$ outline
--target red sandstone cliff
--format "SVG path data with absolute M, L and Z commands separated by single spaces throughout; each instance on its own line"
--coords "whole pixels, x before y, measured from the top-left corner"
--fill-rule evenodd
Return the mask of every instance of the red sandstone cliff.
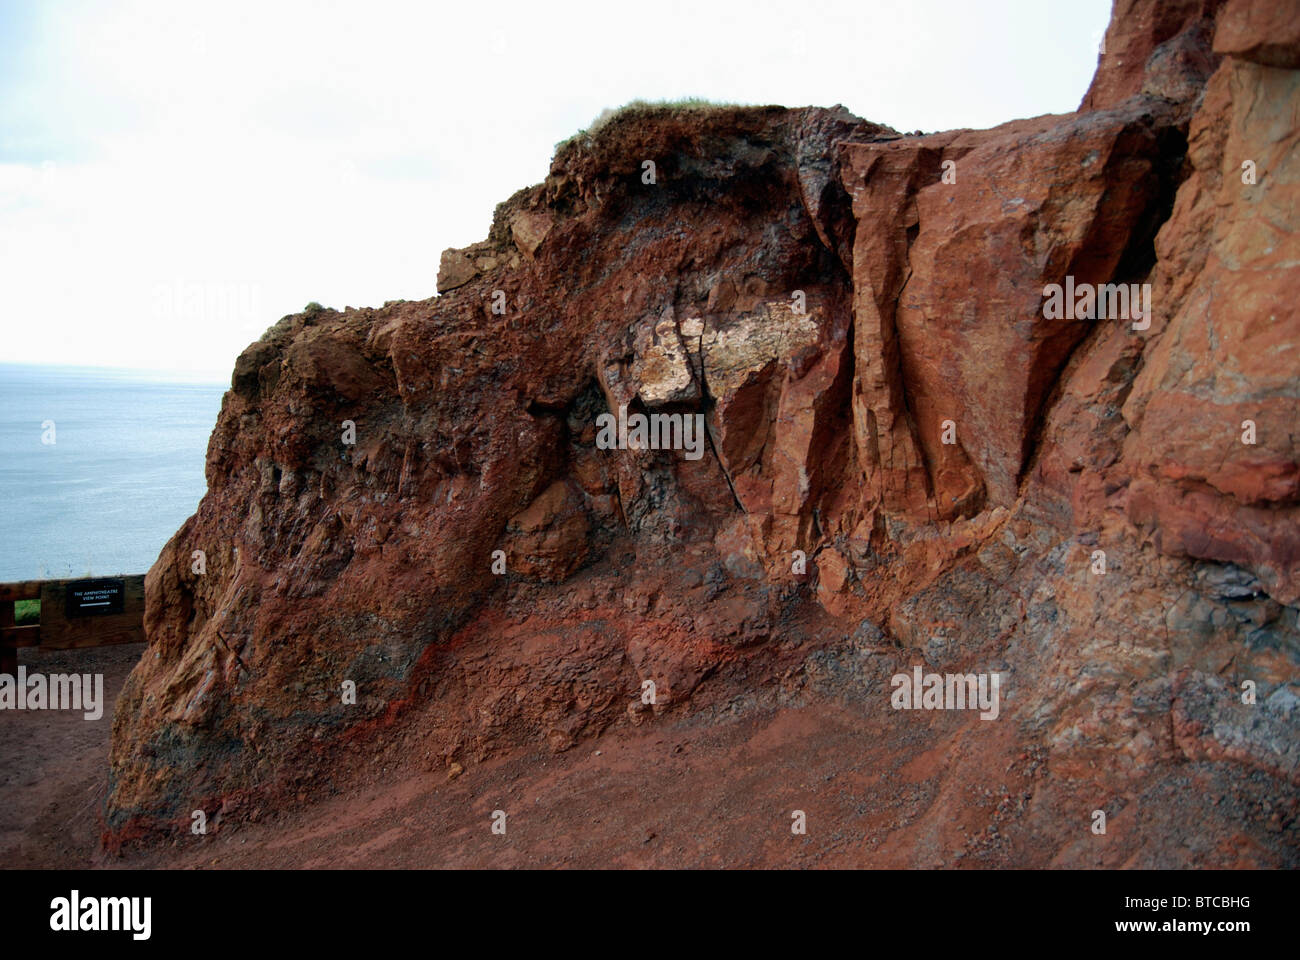
M 903 828 L 891 862 L 928 862 L 908 852 L 962 808 L 959 784 L 997 770 L 1017 779 L 1016 860 L 1021 864 L 1296 864 L 1300 645 L 1299 247 L 1300 3 L 1119 0 L 1096 77 L 1078 113 L 1014 121 L 993 129 L 905 137 L 836 108 L 630 109 L 560 147 L 545 181 L 500 205 L 487 241 L 443 256 L 436 299 L 285 317 L 239 358 L 208 453 L 208 494 L 148 574 L 148 652 L 129 680 L 114 720 L 108 843 L 188 827 L 190 812 L 252 797 L 273 804 L 331 789 L 378 752 L 400 763 L 393 731 L 423 765 L 465 765 L 515 747 L 559 750 L 626 725 L 832 697 L 861 707 L 863 740 L 891 756 L 907 753 L 915 714 L 889 709 L 890 676 L 903 671 L 1000 672 L 1004 701 L 999 719 L 962 737 L 937 801 Z M 678 451 L 597 449 L 597 416 L 625 405 L 633 412 L 704 414 L 710 440 L 698 461 Z M 1044 287 L 1071 283 L 1151 285 L 1150 323 L 1045 317 Z M 1100 855 L 1087 828 L 1092 808 L 1143 817 Z M 1199 844 L 1176 842 L 1188 788 L 1224 799 L 1197 811 Z M 206 551 L 206 573 L 192 573 L 192 551 Z M 655 704 L 641 703 L 642 681 L 655 682 Z M 356 683 L 356 705 L 342 703 L 343 682 Z

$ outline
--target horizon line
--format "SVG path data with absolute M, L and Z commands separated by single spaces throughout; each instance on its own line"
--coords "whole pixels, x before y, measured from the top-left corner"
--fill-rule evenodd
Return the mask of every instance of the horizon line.
M 38 369 L 52 369 L 86 371 L 125 374 L 147 374 L 161 377 L 178 378 L 179 382 L 222 384 L 229 384 L 231 372 L 222 372 L 213 368 L 201 369 L 141 367 L 106 364 L 101 365 L 78 363 L 55 363 L 32 361 L 10 360 L 0 360 L 0 367 L 22 367 Z

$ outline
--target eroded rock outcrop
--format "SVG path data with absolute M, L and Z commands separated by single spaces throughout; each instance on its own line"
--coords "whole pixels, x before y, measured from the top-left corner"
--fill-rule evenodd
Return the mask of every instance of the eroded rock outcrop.
M 240 357 L 208 453 L 209 495 L 161 554 L 147 581 L 149 651 L 132 676 L 115 716 L 108 842 L 186 826 L 190 813 L 246 797 L 265 805 L 328 790 L 375 756 L 435 766 L 469 763 L 515 747 L 565 750 L 584 738 L 663 715 L 834 697 L 864 703 L 863 737 L 905 751 L 916 715 L 881 710 L 896 672 L 998 672 L 1006 698 L 994 737 L 975 724 L 935 803 L 905 824 L 890 861 L 923 864 L 952 813 L 951 785 L 978 769 L 1017 770 L 1026 787 L 1012 825 L 1017 863 L 1295 864 L 1300 481 L 1297 286 L 1297 18 L 1262 13 L 1260 3 L 1118 2 L 1096 78 L 1079 113 L 1015 121 L 993 129 L 906 137 L 835 108 L 632 108 L 560 147 L 545 181 L 499 206 L 487 241 L 443 255 L 436 299 L 286 317 Z M 705 423 L 699 456 L 646 444 L 604 449 L 596 419 L 620 412 Z M 1046 288 L 1151 285 L 1146 316 L 1061 315 L 1044 307 Z M 1172 795 L 1189 779 L 1230 798 L 1198 826 L 1213 843 L 1171 845 L 1166 831 L 1191 830 Z M 1141 821 L 1104 848 L 1089 842 L 1090 811 L 1142 810 Z M 950 855 L 984 856 L 988 844 L 947 839 Z M 1262 796 L 1279 817 L 1256 818 Z

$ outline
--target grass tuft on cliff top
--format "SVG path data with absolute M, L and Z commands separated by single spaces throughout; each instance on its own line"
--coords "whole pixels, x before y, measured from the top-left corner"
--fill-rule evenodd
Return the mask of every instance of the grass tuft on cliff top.
M 749 105 L 732 102 L 712 101 L 705 98 L 689 97 L 680 99 L 651 101 L 636 99 L 616 108 L 607 108 L 600 113 L 590 125 L 555 145 L 557 155 L 563 147 L 581 139 L 590 139 L 613 120 L 643 114 L 702 112 L 743 107 Z

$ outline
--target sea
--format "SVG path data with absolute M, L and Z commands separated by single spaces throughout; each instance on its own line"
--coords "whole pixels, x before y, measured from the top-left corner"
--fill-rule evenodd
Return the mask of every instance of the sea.
M 206 490 L 205 453 L 228 382 L 187 382 L 183 376 L 99 368 L 0 364 L 0 581 L 127 575 L 147 572 L 170 537 L 196 509 Z

